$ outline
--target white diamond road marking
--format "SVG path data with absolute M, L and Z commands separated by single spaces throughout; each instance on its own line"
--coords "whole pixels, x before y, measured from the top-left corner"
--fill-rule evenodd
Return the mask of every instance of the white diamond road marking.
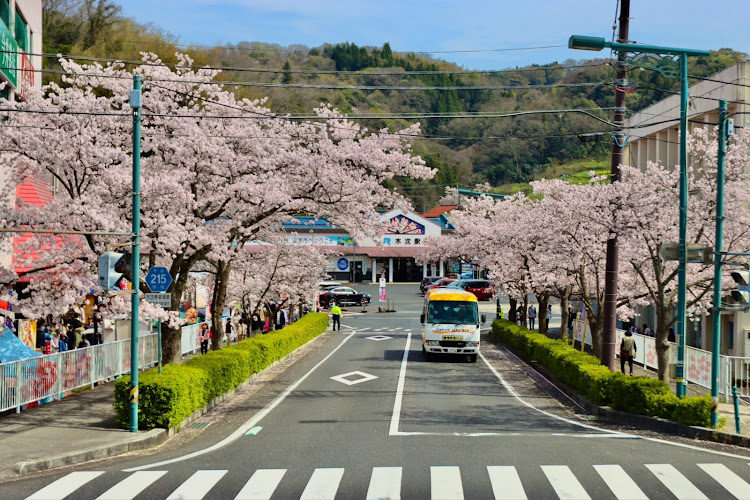
M 336 376 L 330 377 L 331 379 L 344 384 L 349 385 L 353 385 L 372 380 L 379 378 L 376 376 L 359 371 L 352 372 Z M 354 375 L 357 375 L 362 378 L 351 380 L 347 380 L 346 377 L 350 377 Z
M 374 336 L 366 337 L 366 339 L 377 341 L 380 341 L 393 338 L 394 337 L 385 336 L 381 335 L 378 335 Z

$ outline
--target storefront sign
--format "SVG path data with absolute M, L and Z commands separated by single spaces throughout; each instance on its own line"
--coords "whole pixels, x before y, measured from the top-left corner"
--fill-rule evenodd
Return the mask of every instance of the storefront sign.
M 28 56 L 24 53 L 20 53 L 19 56 L 21 62 L 20 67 L 21 68 L 20 75 L 20 95 L 22 99 L 26 99 L 29 89 L 33 88 L 35 75 L 33 66 Z
M 145 293 L 146 302 L 166 308 L 171 308 L 171 293 Z
M 349 261 L 345 258 L 339 258 L 337 262 L 337 269 L 340 271 L 348 271 L 349 269 Z
M 18 48 L 17 43 L 4 23 L 0 22 L 0 52 L 0 67 L 4 68 L 0 70 L 0 72 L 6 80 L 7 79 L 14 88 L 17 87 L 17 54 Z

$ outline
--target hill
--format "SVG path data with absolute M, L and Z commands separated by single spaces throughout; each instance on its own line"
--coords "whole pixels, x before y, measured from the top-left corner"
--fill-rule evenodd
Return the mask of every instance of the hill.
M 179 40 L 153 25 L 143 25 L 121 16 L 118 4 L 112 0 L 44 0 L 44 53 L 138 61 L 142 52 L 155 52 L 165 62 L 176 62 L 175 51 L 187 52 L 198 64 L 225 68 L 217 79 L 227 82 L 244 82 L 245 86 L 234 86 L 238 95 L 250 98 L 267 97 L 270 108 L 278 113 L 307 113 L 322 103 L 330 103 L 372 129 L 386 128 L 395 131 L 418 119 L 426 137 L 413 140 L 414 150 L 439 172 L 433 181 L 409 182 L 398 179 L 393 184 L 411 198 L 417 210 L 434 205 L 446 186 L 470 186 L 486 182 L 494 186 L 517 184 L 521 186 L 557 166 L 583 161 L 601 162 L 608 156 L 608 141 L 582 144 L 577 141 L 576 134 L 608 131 L 612 128 L 602 121 L 610 121 L 614 102 L 614 69 L 608 59 L 574 60 L 478 73 L 423 54 L 393 52 L 387 41 L 382 47 L 360 47 L 353 43 L 308 47 L 300 45 L 286 46 L 251 41 L 212 47 L 179 44 Z M 652 71 L 639 70 L 629 73 L 628 109 L 635 112 L 679 89 L 678 83 Z M 707 76 L 728 67 L 747 55 L 723 48 L 709 56 L 691 59 L 689 73 L 694 76 Z M 557 111 L 504 117 L 498 116 L 540 110 Z M 47 69 L 58 66 L 53 58 L 44 59 Z M 590 115 L 565 110 L 588 110 Z M 60 76 L 45 73 L 46 80 Z M 256 85 L 278 84 L 272 88 Z M 461 118 L 442 115 L 461 114 Z

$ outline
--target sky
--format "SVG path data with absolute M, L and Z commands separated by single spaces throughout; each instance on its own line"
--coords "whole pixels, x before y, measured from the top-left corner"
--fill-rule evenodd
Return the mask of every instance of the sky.
M 434 57 L 456 63 L 468 69 L 488 70 L 596 57 L 594 53 L 567 49 L 567 40 L 571 34 L 598 36 L 610 39 L 618 0 L 265 0 L 119 0 L 124 14 L 140 23 L 151 23 L 178 37 L 181 43 L 208 45 L 254 41 L 283 45 L 301 44 L 312 47 L 328 43 L 352 42 L 358 45 L 378 46 L 388 41 L 395 52 L 430 52 Z M 750 0 L 722 0 L 716 3 L 703 0 L 631 0 L 630 40 L 644 44 L 712 50 L 727 47 L 750 54 L 750 31 L 747 27 Z M 549 47 L 531 50 L 510 50 L 530 47 Z

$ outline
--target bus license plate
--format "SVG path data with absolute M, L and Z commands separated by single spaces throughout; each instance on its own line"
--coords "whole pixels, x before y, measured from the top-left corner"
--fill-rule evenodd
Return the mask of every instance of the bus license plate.
M 459 335 L 447 335 L 442 337 L 442 339 L 446 341 L 463 341 L 463 336 Z

